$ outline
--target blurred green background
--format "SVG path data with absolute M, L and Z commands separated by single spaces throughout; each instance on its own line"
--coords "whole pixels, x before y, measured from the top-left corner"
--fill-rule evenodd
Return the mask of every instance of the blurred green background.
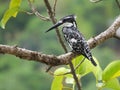
M 50 22 L 43 21 L 37 17 L 33 15 L 28 15 L 24 12 L 20 12 L 17 17 L 18 18 L 11 18 L 7 24 L 5 29 L 4 31 L 1 27 L 0 30 L 0 43 L 2 44 L 13 45 L 17 45 L 24 48 L 36 51 L 39 51 L 48 54 L 53 54 L 57 55 L 65 53 L 64 52 L 64 51 L 59 43 L 57 39 L 56 34 L 54 31 L 47 33 L 43 33 L 53 24 Z M 58 0 L 56 10 L 56 18 L 58 19 L 66 15 L 73 14 L 77 15 L 77 21 L 79 29 L 87 39 L 88 39 L 95 36 L 101 32 L 107 29 L 119 14 L 120 10 L 117 5 L 115 1 L 116 0 L 104 0 L 98 3 L 92 3 L 88 0 Z M 50 90 L 50 88 L 52 80 L 52 76 L 49 74 L 45 72 L 46 68 L 46 65 L 36 62 L 24 60 L 20 60 L 20 59 L 14 56 L 8 55 L 0 55 L 0 90 Z M 98 59 L 103 70 L 105 68 L 108 63 L 119 58 L 120 58 L 120 41 L 116 39 L 111 39 L 98 46 L 92 50 L 93 55 Z M 83 90 L 96 90 L 95 80 L 94 75 L 90 74 L 82 78 L 82 82 Z M 47 16 L 46 8 L 44 4 L 43 0 L 35 0 L 34 4 L 37 8 L 39 12 L 43 15 Z M 9 3 L 10 0 L 0 0 L 0 19 L 1 19 L 5 11 L 8 7 Z M 22 0 L 22 5 L 21 7 L 23 10 L 30 11 L 27 0 Z M 52 3 L 50 4 L 53 5 L 53 0 L 48 0 Z

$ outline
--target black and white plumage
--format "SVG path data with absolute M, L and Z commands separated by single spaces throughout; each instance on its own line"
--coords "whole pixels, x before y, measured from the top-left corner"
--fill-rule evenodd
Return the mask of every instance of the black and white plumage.
M 76 54 L 81 54 L 87 58 L 87 59 L 91 61 L 91 62 L 95 67 L 97 65 L 92 56 L 89 45 L 87 43 L 84 37 L 79 31 L 77 28 L 77 25 L 75 19 L 76 17 L 73 15 L 70 15 L 66 16 L 61 19 L 59 19 L 61 20 L 57 22 L 59 23 L 57 23 L 52 27 L 48 30 L 45 32 L 47 32 L 63 24 L 64 24 L 63 29 L 62 27 L 62 31 L 64 35 L 65 40 L 66 40 L 73 52 L 78 53 Z

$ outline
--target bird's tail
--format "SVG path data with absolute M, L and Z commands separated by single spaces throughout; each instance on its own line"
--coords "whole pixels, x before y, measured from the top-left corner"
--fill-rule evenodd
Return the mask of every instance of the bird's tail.
M 97 65 L 94 59 L 91 57 L 90 59 L 91 63 L 95 66 L 97 66 Z

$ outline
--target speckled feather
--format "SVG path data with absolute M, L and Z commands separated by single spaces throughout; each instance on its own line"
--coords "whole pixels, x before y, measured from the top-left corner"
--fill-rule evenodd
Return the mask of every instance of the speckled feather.
M 90 51 L 89 45 L 87 43 L 83 35 L 78 31 L 76 27 L 72 26 L 64 26 L 62 30 L 62 31 L 64 35 L 64 37 L 67 42 L 72 50 L 73 51 L 76 53 L 81 54 L 87 58 L 87 59 L 91 61 L 94 66 L 96 66 L 97 65 L 94 60 L 93 61 L 92 55 Z

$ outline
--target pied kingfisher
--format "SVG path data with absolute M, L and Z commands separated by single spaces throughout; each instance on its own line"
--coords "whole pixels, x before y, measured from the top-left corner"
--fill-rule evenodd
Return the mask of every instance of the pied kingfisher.
M 66 40 L 73 52 L 78 53 L 76 54 L 81 54 L 87 58 L 87 59 L 91 61 L 91 62 L 94 66 L 98 66 L 97 65 L 92 56 L 89 45 L 87 43 L 84 37 L 79 31 L 77 28 L 77 24 L 75 18 L 76 20 L 76 16 L 74 15 L 70 15 L 66 16 L 62 18 L 53 26 L 46 31 L 47 32 L 53 29 L 58 27 L 59 26 L 63 24 L 64 25 L 62 29 L 62 31 L 64 35 L 65 40 Z

